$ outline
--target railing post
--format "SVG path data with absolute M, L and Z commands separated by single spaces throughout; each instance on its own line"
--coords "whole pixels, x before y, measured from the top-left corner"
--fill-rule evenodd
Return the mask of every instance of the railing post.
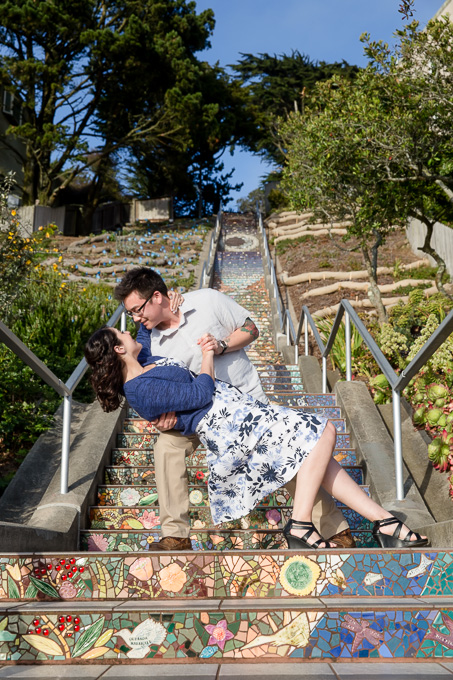
M 352 377 L 351 366 L 351 332 L 350 315 L 346 310 L 345 315 L 345 324 L 346 358 L 346 380 L 350 382 Z
M 304 318 L 304 338 L 305 352 L 305 356 L 309 356 L 309 337 L 308 326 L 308 322 L 307 318 Z
M 327 393 L 327 357 L 322 357 L 322 392 L 323 394 Z
M 120 322 L 120 328 L 121 332 L 125 332 L 127 327 L 127 320 L 126 313 L 124 312 L 122 312 Z
M 400 392 L 397 390 L 392 390 L 393 400 L 393 428 L 394 448 L 395 468 L 396 490 L 396 496 L 397 500 L 404 500 L 403 472 L 402 449 L 400 398 Z
M 61 466 L 61 486 L 60 493 L 64 494 L 68 493 L 69 458 L 71 423 L 71 417 L 72 395 L 65 395 L 63 405 L 63 424 L 62 443 Z

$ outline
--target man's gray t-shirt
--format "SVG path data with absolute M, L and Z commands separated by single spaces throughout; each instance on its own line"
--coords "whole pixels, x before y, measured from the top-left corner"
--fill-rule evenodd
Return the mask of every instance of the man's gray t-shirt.
M 251 317 L 249 312 L 226 295 L 209 288 L 184 294 L 184 301 L 180 308 L 181 322 L 178 327 L 162 330 L 154 328 L 151 333 L 151 354 L 175 358 L 185 362 L 194 373 L 200 373 L 202 355 L 197 340 L 206 333 L 210 333 L 218 340 L 222 340 L 229 336 L 233 331 L 242 327 L 246 319 Z M 266 403 L 268 400 L 263 391 L 257 371 L 248 358 L 245 351 L 242 349 L 214 357 L 215 374 L 218 379 L 228 382 L 243 391 Z

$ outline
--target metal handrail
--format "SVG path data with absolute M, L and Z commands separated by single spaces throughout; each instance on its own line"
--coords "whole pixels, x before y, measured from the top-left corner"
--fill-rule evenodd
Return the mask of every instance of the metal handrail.
M 270 253 L 261 212 L 257 208 L 258 223 L 259 229 L 261 233 L 263 245 L 265 253 L 266 264 L 268 269 L 268 273 L 270 277 L 274 295 L 276 302 L 280 323 L 280 327 L 284 330 L 285 324 L 286 314 L 283 312 L 280 300 L 280 296 L 275 269 Z M 292 321 L 288 315 L 288 317 L 292 326 Z
M 345 328 L 346 362 L 346 381 L 352 381 L 351 358 L 351 330 L 350 325 L 352 321 L 378 365 L 387 379 L 392 390 L 393 410 L 393 429 L 396 487 L 397 500 L 404 500 L 402 444 L 401 421 L 401 392 L 435 352 L 450 335 L 453 331 L 453 309 L 445 318 L 414 358 L 400 374 L 396 373 L 391 365 L 348 300 L 341 300 L 327 343 L 325 345 L 307 306 L 302 307 L 297 333 L 295 333 L 289 310 L 280 315 L 281 329 L 286 332 L 287 344 L 294 346 L 296 361 L 298 357 L 298 348 L 303 330 L 304 334 L 305 355 L 309 354 L 308 332 L 310 327 L 322 358 L 322 392 L 327 393 L 327 359 L 332 347 L 344 316 Z M 268 259 L 268 267 L 271 260 L 261 216 L 260 223 L 265 252 Z M 275 297 L 279 299 L 278 285 L 273 281 Z
M 220 208 L 216 218 L 216 224 L 211 237 L 207 259 L 204 262 L 200 279 L 199 289 L 210 286 L 215 260 L 215 257 L 221 232 L 221 223 L 222 209 Z
M 333 326 L 325 346 L 318 332 L 313 334 L 322 356 L 322 375 L 323 393 L 327 392 L 327 358 L 331 350 L 342 321 L 343 314 L 345 317 L 346 363 L 346 380 L 351 382 L 351 359 L 350 326 L 351 320 L 389 383 L 392 390 L 394 452 L 395 462 L 396 490 L 397 500 L 404 500 L 402 444 L 401 419 L 401 392 L 441 345 L 453 332 L 453 310 L 448 314 L 414 358 L 400 374 L 396 373 L 391 365 L 348 300 L 341 300 Z M 303 306 L 295 342 L 298 346 L 303 326 L 307 334 L 309 323 L 313 330 L 317 327 L 307 307 Z M 305 349 L 305 354 L 308 355 L 308 339 L 306 334 Z
M 83 377 L 88 367 L 86 360 L 82 359 L 65 384 L 0 320 L 0 340 L 31 368 L 38 375 L 63 398 L 63 419 L 60 492 L 64 494 L 68 493 L 69 460 L 72 400 L 73 393 Z M 126 330 L 126 317 L 124 307 L 121 303 L 105 324 L 112 327 L 121 319 L 121 331 Z

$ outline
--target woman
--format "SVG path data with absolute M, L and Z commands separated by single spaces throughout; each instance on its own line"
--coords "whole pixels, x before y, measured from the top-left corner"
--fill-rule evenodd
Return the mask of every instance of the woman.
M 85 357 L 92 369 L 92 384 L 104 411 L 111 411 L 119 407 L 124 394 L 130 404 L 144 419 L 153 420 L 164 412 L 175 411 L 178 418 L 176 428 L 186 434 L 196 433 L 205 446 L 209 473 L 208 487 L 212 517 L 215 524 L 244 516 L 263 498 L 297 475 L 297 483 L 292 516 L 283 531 L 290 549 L 334 548 L 338 546 L 321 538 L 311 520 L 313 503 L 320 485 L 339 500 L 374 522 L 373 534 L 382 547 L 418 547 L 427 545 L 427 539 L 413 532 L 367 496 L 332 457 L 336 438 L 335 426 L 324 417 L 259 402 L 228 384 L 214 379 L 214 348 L 216 341 L 206 334 L 198 342 L 203 357 L 199 376 L 195 376 L 182 363 L 172 359 L 153 357 L 147 366 L 143 367 L 136 361 L 142 346 L 128 333 L 105 327 L 93 333 L 85 348 Z

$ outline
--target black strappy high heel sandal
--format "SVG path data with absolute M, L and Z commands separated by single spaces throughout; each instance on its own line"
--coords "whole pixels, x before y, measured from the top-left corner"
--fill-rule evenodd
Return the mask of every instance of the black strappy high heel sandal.
M 312 534 L 316 534 L 320 535 L 312 522 L 302 522 L 291 519 L 290 518 L 283 530 L 283 534 L 288 544 L 289 549 L 304 549 L 315 550 L 319 549 L 321 544 L 326 544 L 320 549 L 327 549 L 336 548 L 337 546 L 321 537 L 320 539 L 311 544 L 307 542 Z M 306 533 L 301 538 L 290 533 L 292 528 L 301 530 L 306 529 Z
M 374 522 L 372 532 L 373 536 L 379 544 L 381 548 L 395 548 L 420 547 L 428 545 L 430 540 L 424 539 L 417 533 L 409 530 L 405 538 L 401 539 L 399 538 L 401 530 L 405 523 L 394 517 L 390 517 L 379 521 Z M 393 523 L 397 525 L 392 535 L 386 535 L 379 531 L 381 527 L 393 525 Z M 410 540 L 412 536 L 416 536 L 414 540 Z

